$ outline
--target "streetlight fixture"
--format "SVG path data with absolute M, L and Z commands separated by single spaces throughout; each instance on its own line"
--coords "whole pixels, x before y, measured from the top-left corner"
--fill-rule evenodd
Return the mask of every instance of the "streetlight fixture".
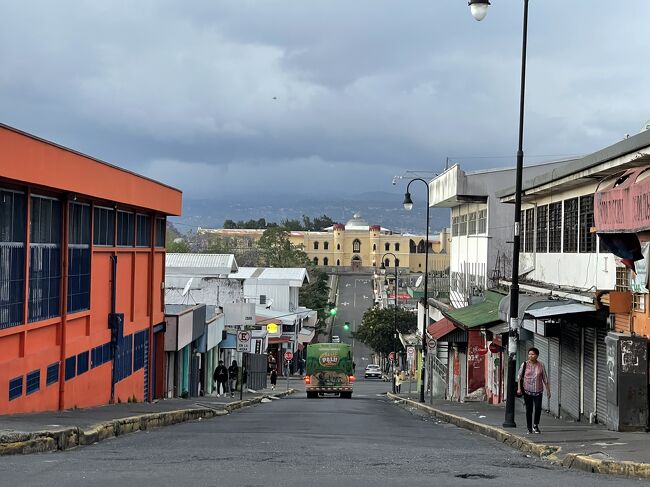
M 470 0 L 468 4 L 472 15 L 477 21 L 483 20 L 487 14 L 488 8 L 491 4 L 488 0 Z
M 404 208 L 409 211 L 413 209 L 413 203 L 409 189 L 411 184 L 415 181 L 420 181 L 425 184 L 427 200 L 426 205 L 426 230 L 425 253 L 424 305 L 424 321 L 422 333 L 422 364 L 421 371 L 420 402 L 425 403 L 425 363 L 427 344 L 426 336 L 429 319 L 428 308 L 428 258 L 429 244 L 430 204 L 429 185 L 427 181 L 421 178 L 413 178 L 408 183 L 403 203 Z
M 394 358 L 392 362 L 392 391 L 394 395 L 396 392 L 395 367 L 395 362 L 397 359 L 396 343 L 397 333 L 397 327 L 398 287 L 398 275 L 397 258 L 394 253 L 390 252 L 386 252 L 382 257 L 382 262 L 380 267 L 382 270 L 386 270 L 384 259 L 387 255 L 391 255 L 393 257 L 394 265 L 395 282 L 394 293 L 394 316 L 393 339 L 393 345 L 392 347 L 394 355 Z
M 521 200 L 523 164 L 524 105 L 525 95 L 526 65 L 528 20 L 529 0 L 524 0 L 523 31 L 520 92 L 518 146 L 516 164 L 516 177 L 512 269 L 512 276 L 510 293 L 509 330 L 509 353 L 507 381 L 507 391 L 504 427 L 512 428 L 516 427 L 515 418 L 515 397 L 516 357 L 518 341 L 519 266 Z M 471 12 L 475 19 L 480 21 L 485 17 L 490 2 L 486 0 L 470 0 L 469 4 Z

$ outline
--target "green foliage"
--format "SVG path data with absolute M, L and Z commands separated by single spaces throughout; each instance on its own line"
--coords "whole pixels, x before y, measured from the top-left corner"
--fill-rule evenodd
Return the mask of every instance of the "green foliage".
M 247 221 L 241 220 L 235 221 L 231 219 L 224 220 L 223 229 L 263 229 L 280 227 L 288 231 L 319 231 L 336 223 L 329 217 L 325 215 L 311 219 L 309 216 L 303 215 L 301 219 L 283 219 L 280 223 L 268 222 L 263 218 L 256 220 L 252 219 Z
M 324 320 L 327 315 L 326 310 L 328 303 L 329 290 L 328 281 L 328 277 L 326 273 L 313 267 L 308 269 L 310 277 L 310 283 L 302 286 L 299 292 L 299 301 L 301 305 L 313 310 L 317 310 L 318 316 L 316 331 L 320 334 L 325 332 L 325 322 Z
M 364 313 L 361 325 L 355 334 L 355 338 L 363 342 L 376 352 L 382 354 L 387 354 L 393 351 L 393 334 L 395 318 L 395 312 L 393 308 L 371 308 Z M 398 308 L 396 321 L 398 333 L 412 333 L 416 331 L 417 327 L 417 316 L 415 313 Z M 398 338 L 396 344 L 398 352 L 404 350 Z
M 190 252 L 190 247 L 189 243 L 185 240 L 179 239 L 174 240 L 176 241 L 168 241 L 166 247 L 166 251 L 169 253 L 186 253 Z
M 252 219 L 247 221 L 242 220 L 234 221 L 230 219 L 225 220 L 223 226 L 224 229 L 267 229 L 270 225 L 266 222 L 265 218 L 261 218 L 257 220 Z
M 260 264 L 269 267 L 307 267 L 310 263 L 308 256 L 301 248 L 292 244 L 289 240 L 287 231 L 278 227 L 267 228 L 258 242 L 258 249 L 260 253 Z

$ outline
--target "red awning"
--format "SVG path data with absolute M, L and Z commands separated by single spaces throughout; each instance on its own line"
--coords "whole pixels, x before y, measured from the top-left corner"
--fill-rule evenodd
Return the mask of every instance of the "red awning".
M 268 342 L 270 344 L 286 343 L 290 342 L 290 337 L 283 336 L 281 337 L 269 337 Z
M 430 335 L 437 340 L 446 335 L 450 332 L 454 330 L 456 327 L 452 321 L 444 317 L 443 319 L 427 327 L 427 330 Z
M 398 301 L 404 301 L 412 299 L 410 298 L 412 297 L 408 294 L 401 293 L 397 295 Z M 389 295 L 388 296 L 388 301 L 393 300 L 395 299 L 395 295 L 393 294 Z

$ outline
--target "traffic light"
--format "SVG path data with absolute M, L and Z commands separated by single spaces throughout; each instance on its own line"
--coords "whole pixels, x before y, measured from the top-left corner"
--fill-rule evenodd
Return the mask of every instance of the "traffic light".
M 348 330 L 349 332 L 350 326 L 349 322 L 345 322 L 343 326 L 343 330 L 347 332 Z
M 338 308 L 335 307 L 331 308 L 329 312 L 330 316 L 335 317 L 337 313 L 337 309 Z

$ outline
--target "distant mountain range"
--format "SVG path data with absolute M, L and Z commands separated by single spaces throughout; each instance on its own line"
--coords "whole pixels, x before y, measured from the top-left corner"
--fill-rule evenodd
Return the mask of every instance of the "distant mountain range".
M 369 192 L 347 197 L 333 196 L 332 198 L 299 196 L 289 200 L 285 194 L 266 200 L 261 204 L 248 203 L 241 201 L 183 199 L 183 216 L 169 219 L 183 234 L 198 227 L 221 228 L 225 219 L 238 220 L 246 220 L 264 218 L 269 222 L 279 222 L 285 219 L 299 219 L 304 215 L 311 217 L 326 215 L 341 223 L 347 222 L 355 213 L 359 213 L 370 224 L 379 224 L 386 228 L 403 233 L 424 234 L 426 222 L 426 202 L 413 195 L 414 207 L 412 211 L 405 211 L 402 205 L 403 195 L 397 193 L 381 192 Z M 430 233 L 434 234 L 443 228 L 450 226 L 450 215 L 448 209 L 430 208 Z

